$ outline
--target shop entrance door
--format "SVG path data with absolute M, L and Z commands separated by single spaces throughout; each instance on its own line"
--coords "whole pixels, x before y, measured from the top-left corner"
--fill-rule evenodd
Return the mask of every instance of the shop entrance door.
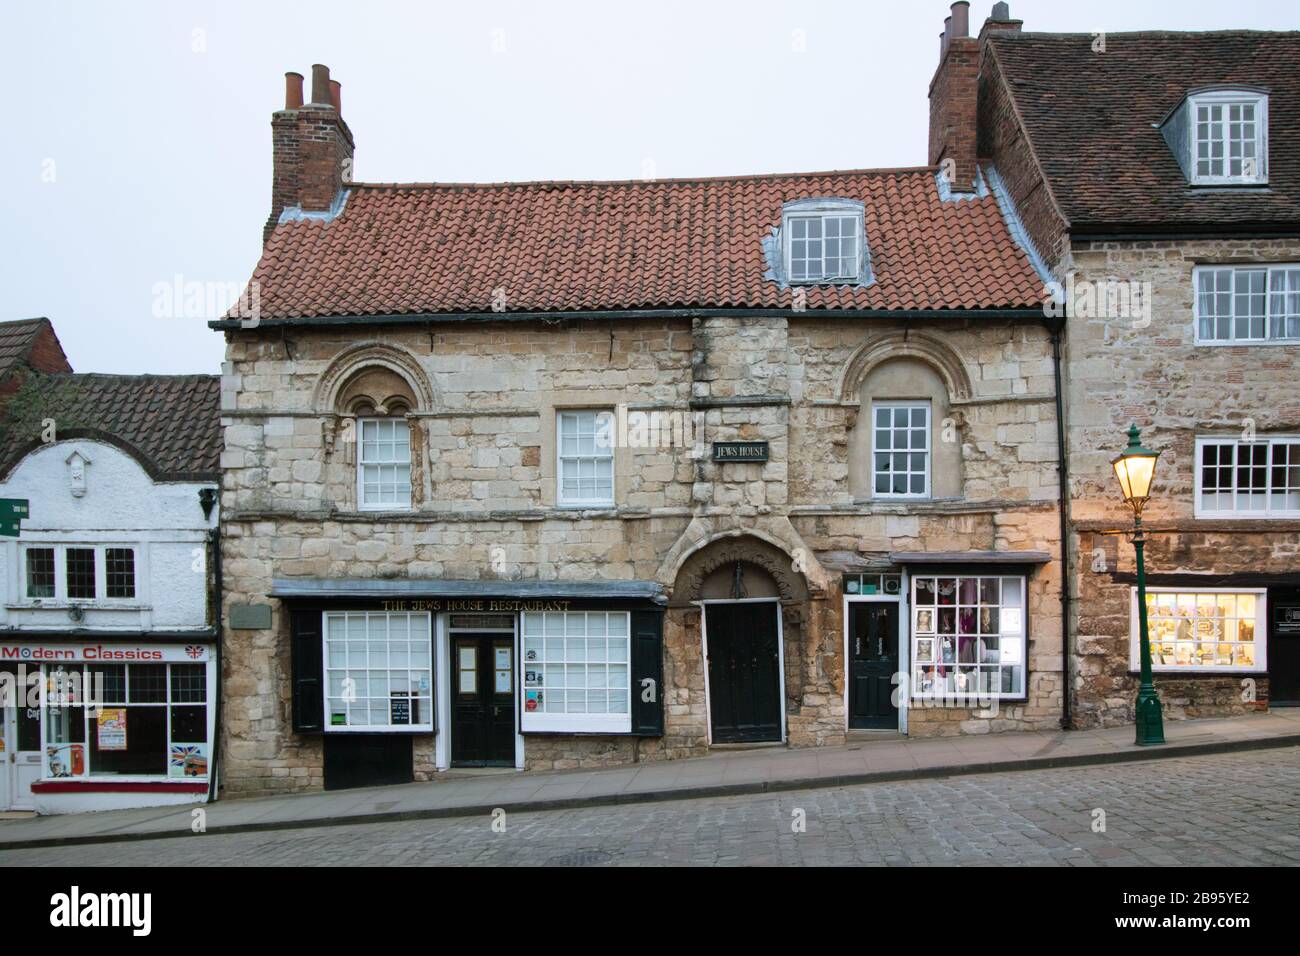
M 474 634 L 454 633 L 452 637 L 452 698 L 451 761 L 453 766 L 515 766 L 514 673 L 514 635 L 501 633 Z
M 849 670 L 849 729 L 898 729 L 898 711 L 894 701 L 894 675 L 899 671 L 898 638 L 899 603 L 894 601 L 850 603 L 848 651 Z
M 781 667 L 778 631 L 779 602 L 774 601 L 705 603 L 709 705 L 713 743 L 777 741 L 782 739 L 781 708 Z
M 1275 591 L 1270 594 L 1268 649 L 1269 699 L 1270 706 L 1300 706 L 1300 591 Z
M 5 696 L 0 709 L 0 810 L 34 810 L 31 786 L 41 776 L 40 721 L 39 708 L 27 708 L 27 688 L 18 683 L 18 669 L 12 665 L 0 668 L 7 673 L 0 684 Z

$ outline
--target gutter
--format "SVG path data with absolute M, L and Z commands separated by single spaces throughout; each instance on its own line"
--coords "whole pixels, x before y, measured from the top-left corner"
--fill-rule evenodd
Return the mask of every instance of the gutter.
M 219 783 L 219 767 L 218 760 L 222 737 L 223 695 L 223 666 L 222 649 L 223 643 L 220 633 L 220 626 L 223 592 L 223 584 L 220 521 L 219 517 L 218 526 L 209 531 L 209 541 L 212 552 L 215 629 L 218 633 L 214 652 L 216 671 L 214 730 L 209 771 L 209 789 L 206 803 L 216 802 Z
M 1061 582 L 1060 593 L 1062 620 L 1062 668 L 1061 672 L 1063 697 L 1061 724 L 1063 730 L 1072 730 L 1072 690 L 1070 676 L 1071 646 L 1071 630 L 1070 617 L 1071 603 L 1069 527 L 1069 501 L 1068 456 L 1066 441 L 1062 387 L 1061 339 L 1066 319 L 1062 318 L 1045 318 L 1044 323 L 1051 337 L 1052 344 L 1057 436 L 1061 564 Z
M 815 309 L 795 310 L 791 308 L 676 308 L 587 311 L 454 312 L 325 316 L 302 316 L 262 319 L 256 322 L 245 319 L 218 319 L 207 322 L 209 328 L 221 331 L 251 330 L 260 328 L 392 324 L 397 325 L 443 323 L 544 321 L 631 319 L 687 319 L 697 317 L 778 317 L 782 318 L 931 320 L 944 319 L 966 320 L 971 319 L 1036 320 L 1042 316 L 1041 305 L 1023 308 L 894 310 L 888 309 Z

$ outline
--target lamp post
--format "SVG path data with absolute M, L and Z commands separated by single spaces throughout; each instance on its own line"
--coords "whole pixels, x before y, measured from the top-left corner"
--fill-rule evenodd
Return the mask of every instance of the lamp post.
M 1128 431 L 1129 446 L 1111 462 L 1124 499 L 1134 513 L 1134 530 L 1132 538 L 1136 555 L 1140 652 L 1140 681 L 1136 707 L 1136 744 L 1142 746 L 1165 744 L 1161 706 L 1153 683 L 1145 584 L 1144 549 L 1146 538 L 1142 523 L 1142 510 L 1149 498 L 1158 453 L 1142 447 L 1138 428 L 1133 424 Z

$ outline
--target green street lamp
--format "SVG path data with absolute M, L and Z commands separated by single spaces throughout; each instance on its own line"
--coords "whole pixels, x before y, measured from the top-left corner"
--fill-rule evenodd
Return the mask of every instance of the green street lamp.
M 1142 523 L 1142 511 L 1149 498 L 1158 453 L 1142 447 L 1138 428 L 1133 424 L 1128 431 L 1129 446 L 1111 461 L 1124 499 L 1134 513 L 1134 532 L 1132 538 L 1136 555 L 1140 652 L 1140 682 L 1136 706 L 1136 744 L 1142 746 L 1165 744 L 1161 706 L 1153 682 L 1145 582 L 1144 547 L 1146 536 Z

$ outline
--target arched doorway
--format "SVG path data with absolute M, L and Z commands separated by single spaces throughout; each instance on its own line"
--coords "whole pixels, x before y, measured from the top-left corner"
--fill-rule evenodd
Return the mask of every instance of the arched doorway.
M 774 546 L 755 538 L 741 537 L 714 542 L 689 557 L 679 570 L 672 601 L 686 620 L 687 631 L 697 634 L 701 651 L 708 743 L 713 744 L 779 742 L 786 739 L 787 657 L 797 659 L 808 591 L 802 575 L 793 569 L 791 559 Z M 792 656 L 785 650 L 792 642 L 796 650 Z

